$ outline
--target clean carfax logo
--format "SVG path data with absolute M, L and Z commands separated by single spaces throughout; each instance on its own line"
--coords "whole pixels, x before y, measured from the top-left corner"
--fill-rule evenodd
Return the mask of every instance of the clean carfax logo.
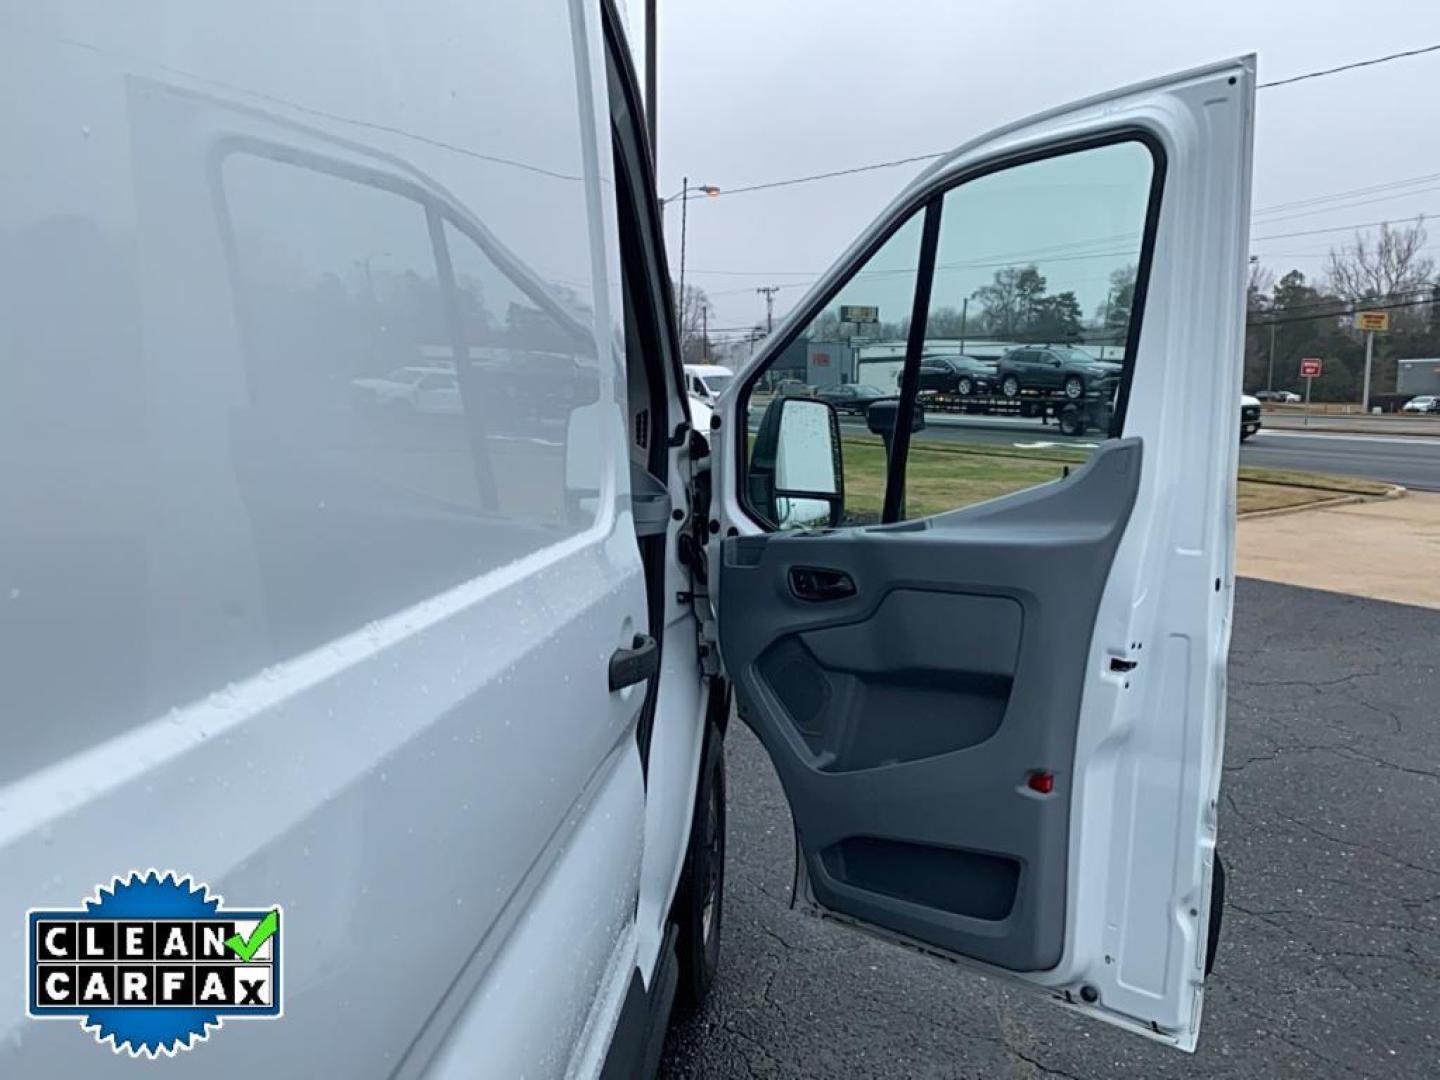
M 116 879 L 77 909 L 28 911 L 28 1013 L 32 1018 L 75 1018 L 101 1042 L 134 1055 L 171 1055 L 203 1039 L 226 1018 L 274 1019 L 281 1015 L 281 909 L 276 905 L 256 910 L 230 909 L 189 878 L 153 870 Z

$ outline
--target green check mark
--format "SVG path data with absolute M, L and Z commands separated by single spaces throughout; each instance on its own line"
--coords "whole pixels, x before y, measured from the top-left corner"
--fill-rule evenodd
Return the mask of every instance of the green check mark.
M 278 930 L 278 912 L 272 909 L 255 928 L 247 940 L 238 934 L 233 935 L 225 941 L 225 945 L 232 949 L 242 961 L 249 961 L 252 957 Z

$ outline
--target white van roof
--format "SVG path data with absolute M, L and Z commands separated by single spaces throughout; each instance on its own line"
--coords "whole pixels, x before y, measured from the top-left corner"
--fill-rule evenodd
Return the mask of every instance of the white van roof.
M 683 364 L 685 373 L 702 377 L 719 375 L 728 376 L 733 375 L 733 370 L 723 366 L 710 364 Z

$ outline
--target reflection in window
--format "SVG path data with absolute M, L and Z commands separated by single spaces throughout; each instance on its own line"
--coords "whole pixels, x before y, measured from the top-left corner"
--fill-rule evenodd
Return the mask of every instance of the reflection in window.
M 505 515 L 558 527 L 585 523 L 575 517 L 575 507 L 594 507 L 589 499 L 572 497 L 577 478 L 567 475 L 567 437 L 587 424 L 576 411 L 598 407 L 599 378 L 592 340 L 574 316 L 566 317 L 562 304 L 578 305 L 577 299 L 560 288 L 556 300 L 542 304 L 502 272 L 469 235 L 447 219 L 443 231 L 454 274 L 456 303 L 468 360 L 459 373 L 463 398 L 485 435 L 494 472 L 498 504 Z
M 312 646 L 567 536 L 591 521 L 566 498 L 565 447 L 575 410 L 599 397 L 594 357 L 585 355 L 583 323 L 559 317 L 515 282 L 500 270 L 463 231 L 439 220 L 420 195 L 334 172 L 239 152 L 225 159 L 222 176 L 235 253 L 234 282 L 245 338 L 248 403 L 231 417 L 235 468 L 252 528 L 271 630 L 282 655 Z

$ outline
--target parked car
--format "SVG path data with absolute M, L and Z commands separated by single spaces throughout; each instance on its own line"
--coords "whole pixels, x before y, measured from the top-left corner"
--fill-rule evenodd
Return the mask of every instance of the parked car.
M 1259 431 L 1262 425 L 1260 400 L 1256 396 L 1242 395 L 1241 400 L 1241 423 L 1240 438 L 1242 442 L 1252 436 Z
M 1015 397 L 1023 390 L 1062 391 L 1067 398 L 1077 400 L 1091 394 L 1110 392 L 1118 382 L 1122 369 L 1119 363 L 1100 360 L 1081 349 L 1062 346 L 1023 346 L 1011 350 L 1002 356 L 997 365 L 997 374 L 1001 391 L 1006 397 Z
M 134 1077 L 133 1056 L 183 1055 L 159 1071 L 226 1080 L 254 1077 L 640 1077 L 653 1075 L 673 1007 L 700 1008 L 720 965 L 726 860 L 725 736 L 733 711 L 771 759 L 795 822 L 797 905 L 827 918 L 825 933 L 869 933 L 925 969 L 940 955 L 1137 1037 L 1193 1051 L 1223 905 L 1216 837 L 1233 569 L 1231 429 L 1243 326 L 1240 305 L 1199 311 L 1200 297 L 1242 295 L 1255 85 L 1254 57 L 1192 69 L 1015 122 L 936 161 L 863 235 L 871 251 L 973 179 L 1119 147 L 1159 219 L 1138 257 L 1153 269 L 1144 301 L 1188 332 L 1140 344 L 1123 433 L 1063 479 L 903 529 L 835 525 L 847 451 L 832 407 L 789 379 L 752 432 L 745 408 L 786 341 L 763 344 L 702 428 L 691 425 L 641 95 L 617 7 L 609 0 L 425 4 L 287 5 L 281 48 L 272 21 L 241 0 L 123 4 L 21 4 L 23 31 L 0 34 L 6 260 L 3 374 L 0 489 L 6 596 L 0 627 L 0 972 L 0 1077 Z M 138 932 L 200 912 L 230 971 L 261 970 L 274 993 L 267 1012 L 127 1003 L 94 1017 L 42 969 L 27 910 L 91 918 L 119 876 L 153 865 L 184 880 L 113 904 Z M 334 402 L 371 359 L 446 341 L 470 361 L 459 422 L 372 433 Z M 852 281 L 853 259 L 819 278 L 809 316 Z M 1048 214 L 1065 185 L 1016 186 Z M 957 981 L 934 981 L 937 1017 L 954 1010 Z M 112 957 L 85 984 L 127 974 Z M 1187 423 L 1163 422 L 1182 393 Z M 536 268 L 564 267 L 562 290 Z
M 995 362 L 962 355 L 935 355 L 923 357 L 919 368 L 919 390 L 964 396 L 990 393 L 997 385 L 997 374 Z
M 1440 413 L 1440 396 L 1430 395 L 1421 395 L 1411 399 L 1402 406 L 1401 411 L 1408 413 Z
M 1297 403 L 1302 400 L 1300 395 L 1290 391 L 1282 390 L 1260 390 L 1253 395 L 1259 402 L 1280 403 Z
M 816 389 L 813 396 L 832 405 L 837 411 L 857 415 L 864 415 L 873 402 L 896 396 L 892 393 L 887 393 L 879 388 L 868 384 L 842 384 L 844 385 L 821 387 Z
M 460 392 L 454 371 L 450 368 L 413 366 L 395 369 L 381 377 L 364 377 L 351 380 L 352 392 L 360 408 L 411 414 L 454 415 L 462 411 Z
M 700 364 L 685 364 L 684 368 L 687 392 L 692 396 L 711 403 L 733 380 L 733 372 L 729 369 L 718 365 Z

